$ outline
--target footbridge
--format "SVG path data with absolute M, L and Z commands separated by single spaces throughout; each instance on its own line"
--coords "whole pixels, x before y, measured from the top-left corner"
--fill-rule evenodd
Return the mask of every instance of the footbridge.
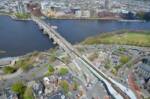
M 44 21 L 36 17 L 32 16 L 32 20 L 39 25 L 39 26 L 45 33 L 46 34 L 48 35 L 50 39 L 53 39 L 55 43 L 56 43 L 63 49 L 67 52 L 69 56 L 71 56 L 72 59 L 77 59 L 76 63 L 78 64 L 78 62 L 82 63 L 81 67 L 83 66 L 89 69 L 91 73 L 93 73 L 96 77 L 102 81 L 103 81 L 109 92 L 115 99 L 137 99 L 134 93 L 128 88 L 127 88 L 121 84 L 117 82 L 111 78 L 109 77 L 101 71 L 96 68 L 86 57 L 82 55 L 67 41 L 57 32 Z

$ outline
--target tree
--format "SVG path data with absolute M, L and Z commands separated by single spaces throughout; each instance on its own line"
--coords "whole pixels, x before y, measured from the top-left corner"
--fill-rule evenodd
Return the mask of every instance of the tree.
M 31 87 L 27 87 L 29 88 L 26 88 L 23 98 L 26 99 L 35 99 L 32 88 Z
M 68 93 L 69 89 L 69 85 L 67 81 L 66 80 L 62 80 L 60 83 L 61 88 L 62 88 L 65 93 Z
M 11 90 L 18 94 L 22 96 L 24 93 L 26 87 L 25 86 L 22 82 L 17 82 L 15 83 L 11 86 Z
M 59 70 L 59 74 L 62 75 L 62 76 L 67 74 L 68 73 L 68 69 L 66 68 L 62 68 Z
M 130 59 L 129 56 L 123 55 L 120 57 L 120 62 L 123 64 L 127 63 L 129 60 Z

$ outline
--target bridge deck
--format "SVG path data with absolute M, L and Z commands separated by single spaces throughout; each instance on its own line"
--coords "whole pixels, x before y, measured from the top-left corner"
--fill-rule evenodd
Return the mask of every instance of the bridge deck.
M 129 89 L 125 87 L 119 83 L 118 83 L 112 79 L 107 76 L 107 75 L 100 71 L 96 68 L 95 67 L 87 58 L 82 56 L 74 47 L 61 36 L 45 22 L 35 17 L 32 17 L 32 20 L 36 22 L 39 26 L 43 27 L 43 29 L 47 32 L 50 37 L 54 39 L 56 43 L 60 46 L 67 52 L 68 52 L 69 55 L 79 59 L 84 65 L 85 63 L 84 67 L 85 66 L 98 78 L 104 81 L 111 94 L 117 99 L 136 99 L 136 97 L 133 92 Z

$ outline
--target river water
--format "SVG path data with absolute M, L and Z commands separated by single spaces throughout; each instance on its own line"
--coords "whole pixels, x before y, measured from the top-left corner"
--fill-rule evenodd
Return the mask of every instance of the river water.
M 0 50 L 6 51 L 6 53 L 4 54 L 0 54 L 0 57 L 5 57 L 14 56 L 23 55 L 30 52 L 35 51 L 43 51 L 48 49 L 54 47 L 51 40 L 49 40 L 47 36 L 42 33 L 39 28 L 34 22 L 30 21 L 18 21 L 14 20 L 7 16 L 0 16 Z M 101 33 L 108 32 L 125 29 L 132 30 L 150 30 L 150 22 L 126 22 L 97 20 L 57 20 L 51 19 L 53 20 L 48 19 L 44 20 L 52 25 L 56 25 L 58 27 L 57 31 L 66 39 L 73 44 L 77 43 L 83 40 L 88 37 L 97 35 Z

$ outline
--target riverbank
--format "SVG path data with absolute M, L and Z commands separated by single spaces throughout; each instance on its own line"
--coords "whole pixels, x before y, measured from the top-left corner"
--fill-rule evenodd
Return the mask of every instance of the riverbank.
M 117 31 L 119 32 L 115 32 L 107 33 L 93 37 L 90 37 L 83 41 L 82 44 L 90 44 L 88 45 L 93 44 L 113 44 L 128 45 L 133 45 L 137 46 L 150 47 L 150 32 L 148 31 Z
M 147 22 L 144 20 L 136 20 L 138 19 L 134 20 L 129 20 L 121 18 L 109 18 L 105 17 L 107 18 L 103 17 L 105 18 L 95 17 L 87 17 L 83 18 L 79 17 L 81 18 L 77 17 L 47 17 L 48 19 L 61 20 L 98 20 L 111 21 L 125 22 Z
M 13 14 L 1 13 L 0 14 L 2 16 L 8 16 L 12 18 L 13 20 L 20 21 L 29 21 L 33 19 L 30 18 L 24 19 L 18 18 L 14 15 Z
M 2 54 L 6 53 L 6 51 L 0 50 L 0 54 Z
M 147 22 L 144 20 L 128 20 L 120 18 L 109 18 L 105 17 L 107 18 L 93 17 L 84 17 L 86 18 L 79 17 L 81 18 L 75 17 L 46 17 L 42 19 L 46 19 L 45 18 L 56 20 L 97 20 L 108 21 L 112 21 L 125 22 Z M 10 14 L 0 13 L 0 15 L 4 15 L 9 16 L 13 19 L 17 21 L 29 21 L 33 19 L 29 18 L 25 19 L 18 18 L 14 15 Z
M 123 19 L 113 18 L 106 18 L 92 17 L 47 17 L 48 19 L 52 19 L 65 20 L 69 20 L 67 19 L 74 20 L 106 20 L 111 21 L 109 20 L 114 20 L 119 21 L 117 20 L 121 20 Z
M 3 49 L 8 52 L 4 54 L 0 54 L 0 57 L 18 56 L 23 55 L 27 53 L 31 52 L 35 50 L 40 51 L 44 51 L 49 49 L 50 48 L 54 47 L 52 43 L 48 38 L 47 36 L 43 35 L 43 33 L 35 23 L 31 21 L 16 21 L 7 16 L 0 16 L 0 27 L 1 25 L 2 29 L 0 29 L 0 43 L 1 49 Z M 98 34 L 110 32 L 124 29 L 128 29 L 137 30 L 137 29 L 142 30 L 150 30 L 150 22 L 126 22 L 110 21 L 90 20 L 54 20 L 44 19 L 46 22 L 50 24 L 58 27 L 58 29 L 57 29 L 66 40 L 73 44 L 77 44 L 89 37 L 98 35 Z

